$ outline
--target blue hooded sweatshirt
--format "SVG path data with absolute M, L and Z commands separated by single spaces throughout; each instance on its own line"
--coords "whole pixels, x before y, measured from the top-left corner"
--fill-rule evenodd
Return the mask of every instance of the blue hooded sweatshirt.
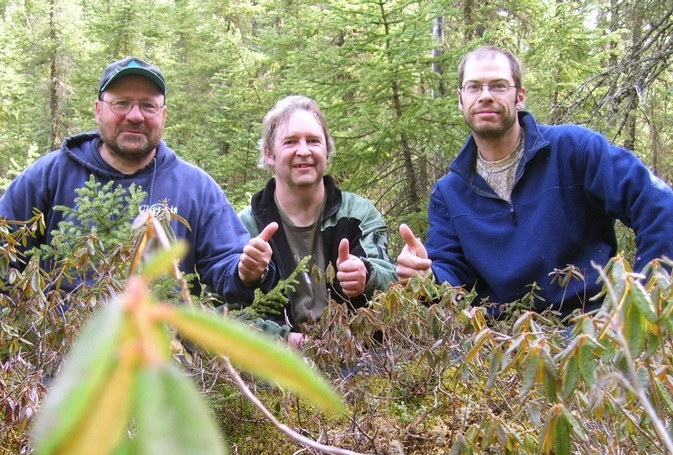
M 229 302 L 250 302 L 254 291 L 245 287 L 238 276 L 237 267 L 240 255 L 249 238 L 249 234 L 219 186 L 205 171 L 179 158 L 162 139 L 151 164 L 131 175 L 120 173 L 104 161 L 99 151 L 101 142 L 98 130 L 72 136 L 65 139 L 60 149 L 47 154 L 39 159 L 12 182 L 0 200 L 0 215 L 10 220 L 24 221 L 32 217 L 34 207 L 45 215 L 46 227 L 44 235 L 34 239 L 28 247 L 51 242 L 51 233 L 63 219 L 63 212 L 53 210 L 58 205 L 73 207 L 77 196 L 76 190 L 82 188 L 92 175 L 103 185 L 110 181 L 125 188 L 135 184 L 146 192 L 148 198 L 139 209 L 139 213 L 152 206 L 162 208 L 162 201 L 167 200 L 169 208 L 189 223 L 190 229 L 175 219 L 171 224 L 177 238 L 185 239 L 190 247 L 188 254 L 182 261 L 180 267 L 186 273 L 198 272 L 202 283 L 209 285 Z
M 434 185 L 429 204 L 429 230 L 426 245 L 436 281 L 477 290 L 475 304 L 485 299 L 494 304 L 506 304 L 520 299 L 528 292 L 533 281 L 540 287 L 534 310 L 541 311 L 550 306 L 566 315 L 578 308 L 589 311 L 600 307 L 601 301 L 590 301 L 602 290 L 597 267 L 603 268 L 618 251 L 614 224 L 617 219 L 634 230 L 637 249 L 634 270 L 639 271 L 652 259 L 665 257 L 673 260 L 673 192 L 669 186 L 652 174 L 636 155 L 607 141 L 601 134 L 576 125 L 538 126 L 529 112 L 519 112 L 519 121 L 525 132 L 524 156 L 518 166 L 510 203 L 500 198 L 475 170 L 477 147 L 472 135 L 450 166 L 449 172 Z M 582 273 L 583 280 L 572 280 L 566 289 L 557 280 L 553 282 L 555 269 L 563 269 L 572 264 Z

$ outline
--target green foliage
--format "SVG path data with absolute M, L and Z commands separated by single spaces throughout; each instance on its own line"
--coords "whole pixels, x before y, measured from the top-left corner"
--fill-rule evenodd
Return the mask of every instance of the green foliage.
M 344 188 L 372 198 L 392 226 L 424 211 L 431 185 L 442 175 L 464 141 L 468 132 L 457 106 L 455 82 L 457 64 L 465 52 L 484 42 L 510 47 L 522 57 L 526 71 L 527 106 L 539 119 L 552 123 L 564 121 L 589 125 L 637 152 L 662 176 L 669 178 L 671 139 L 665 126 L 670 124 L 670 50 L 666 44 L 672 20 L 663 1 L 628 4 L 591 1 L 555 2 L 529 1 L 458 5 L 443 0 L 370 2 L 314 1 L 295 3 L 277 0 L 221 2 L 199 0 L 172 2 L 73 2 L 38 0 L 26 3 L 10 2 L 0 18 L 0 79 L 4 103 L 0 107 L 0 158 L 0 176 L 12 157 L 21 165 L 28 149 L 35 147 L 43 155 L 68 134 L 93 128 L 92 106 L 100 73 L 112 59 L 134 54 L 159 64 L 168 78 L 168 119 L 165 132 L 167 142 L 181 156 L 207 170 L 225 190 L 236 208 L 242 208 L 269 175 L 256 167 L 261 118 L 278 99 L 293 92 L 314 97 L 323 108 L 338 146 L 330 170 Z
M 236 207 L 244 207 L 269 174 L 255 168 L 261 119 L 278 98 L 294 92 L 315 97 L 324 109 L 338 146 L 330 170 L 344 188 L 371 198 L 391 225 L 391 252 L 402 247 L 394 227 L 404 221 L 423 237 L 430 184 L 442 175 L 468 134 L 456 105 L 455 77 L 457 64 L 464 52 L 486 41 L 518 51 L 526 68 L 527 108 L 550 123 L 566 121 L 588 125 L 636 151 L 658 174 L 670 180 L 672 166 L 670 45 L 671 19 L 668 2 L 544 2 L 533 0 L 500 3 L 446 2 L 279 1 L 77 2 L 37 0 L 29 2 L 0 2 L 0 172 L 4 183 L 39 154 L 47 153 L 66 135 L 95 127 L 91 110 L 100 73 L 110 60 L 134 53 L 161 66 L 169 81 L 166 140 L 182 157 L 206 169 L 223 187 Z M 394 287 L 355 316 L 340 308 L 330 308 L 308 354 L 352 395 L 356 410 L 347 421 L 317 418 L 311 408 L 273 389 L 258 387 L 261 396 L 294 427 L 357 447 L 372 447 L 382 453 L 403 446 L 407 451 L 428 454 L 452 446 L 454 453 L 535 453 L 550 449 L 564 453 L 568 439 L 577 453 L 662 452 L 665 448 L 651 428 L 656 420 L 621 378 L 638 377 L 660 419 L 670 418 L 670 317 L 653 318 L 645 302 L 651 301 L 656 315 L 669 315 L 670 292 L 665 279 L 639 287 L 627 271 L 606 275 L 606 288 L 621 289 L 624 305 L 610 319 L 612 326 L 564 337 L 565 332 L 541 314 L 520 319 L 523 327 L 532 320 L 542 332 L 514 332 L 513 322 L 487 322 L 479 309 L 469 308 L 470 298 L 412 280 L 407 288 Z M 44 382 L 58 370 L 62 354 L 100 302 L 123 287 L 131 253 L 129 244 L 103 246 L 100 231 L 59 248 L 79 255 L 62 255 L 61 271 L 95 270 L 99 278 L 67 296 L 46 284 L 60 278 L 45 272 L 33 258 L 22 272 L 11 268 L 22 240 L 43 228 L 39 214 L 21 226 L 1 222 L 2 324 L 0 328 L 0 417 L 5 422 L 0 453 L 25 452 L 25 429 L 44 392 Z M 269 424 L 260 435 L 261 419 L 241 394 L 229 393 L 232 381 L 199 353 L 176 352 L 221 410 L 220 422 L 233 442 L 253 453 L 292 453 L 297 444 L 279 439 Z M 383 366 L 385 374 L 357 375 L 342 380 L 342 367 L 362 362 Z M 162 300 L 180 301 L 172 290 L 181 279 L 161 278 L 151 284 Z M 632 232 L 619 228 L 620 251 L 629 259 L 634 252 Z M 607 321 L 602 316 L 574 324 L 584 330 Z M 562 363 L 556 356 L 574 342 L 577 350 Z M 573 279 L 572 270 L 557 271 L 557 281 Z M 617 353 L 618 327 L 624 332 L 623 354 Z M 436 303 L 449 293 L 443 305 L 418 306 L 417 300 Z M 442 315 L 439 327 L 425 312 Z M 631 375 L 628 355 L 634 358 L 636 376 Z M 384 362 L 389 349 L 394 368 Z M 443 34 L 430 34 L 438 22 Z M 386 305 L 398 312 L 387 315 Z
M 55 206 L 53 210 L 62 212 L 64 221 L 59 224 L 59 229 L 53 232 L 51 245 L 42 244 L 39 249 L 41 257 L 45 259 L 53 259 L 61 261 L 68 257 L 77 256 L 82 253 L 77 251 L 79 242 L 83 239 L 93 242 L 100 242 L 100 247 L 102 252 L 110 251 L 120 245 L 128 244 L 133 236 L 131 222 L 137 215 L 137 208 L 147 195 L 144 191 L 133 184 L 127 190 L 120 185 L 115 186 L 115 182 L 111 181 L 102 186 L 92 174 L 84 187 L 74 190 L 78 195 L 75 199 L 73 207 L 63 206 Z
M 155 251 L 155 260 L 139 268 L 140 253 L 128 245 L 126 255 L 111 255 L 98 268 L 120 271 L 122 263 L 143 274 L 143 281 L 123 286 L 123 276 L 104 273 L 92 290 L 82 288 L 68 296 L 69 311 L 62 313 L 63 295 L 46 285 L 52 278 L 32 261 L 22 273 L 10 268 L 15 246 L 40 229 L 40 214 L 15 229 L 0 225 L 5 247 L 0 250 L 4 292 L 0 338 L 1 377 L 0 411 L 7 427 L 0 445 L 12 454 L 29 447 L 27 437 L 36 412 L 58 415 L 55 433 L 43 433 L 48 448 L 79 442 L 87 446 L 86 434 L 101 448 L 105 441 L 134 451 L 136 446 L 161 447 L 159 435 L 171 433 L 178 448 L 196 434 L 208 441 L 215 429 L 224 429 L 230 445 L 262 455 L 296 451 L 296 441 L 279 437 L 251 402 L 211 356 L 193 346 L 201 345 L 209 351 L 229 354 L 233 361 L 266 379 L 245 376 L 247 385 L 269 409 L 291 427 L 302 427 L 308 435 L 328 434 L 330 444 L 355 451 L 438 454 L 448 449 L 458 453 L 607 453 L 611 451 L 661 453 L 668 450 L 671 442 L 664 423 L 673 417 L 671 382 L 673 291 L 669 262 L 655 260 L 641 275 L 632 273 L 626 260 L 616 258 L 603 269 L 603 307 L 594 315 L 576 315 L 566 327 L 550 312 L 539 314 L 528 311 L 525 300 L 513 305 L 505 320 L 491 321 L 484 306 L 472 306 L 475 295 L 416 277 L 375 295 L 369 306 L 352 313 L 344 305 L 330 304 L 319 321 L 306 327 L 308 336 L 303 360 L 284 362 L 286 347 L 232 320 L 217 316 L 206 306 L 201 310 L 157 302 L 144 282 L 156 283 L 181 250 Z M 286 385 L 298 390 L 312 382 L 300 372 L 309 363 L 339 387 L 349 407 L 346 415 L 319 416 L 311 403 L 268 385 L 280 374 L 287 378 Z M 170 408 L 186 410 L 197 401 L 191 379 L 208 396 L 217 424 L 205 424 L 186 434 L 170 426 L 171 420 L 155 417 L 166 412 L 163 396 L 190 397 L 172 403 Z M 135 415 L 134 439 L 124 443 L 129 416 Z M 60 399 L 49 398 L 41 404 L 47 381 Z M 571 269 L 557 272 L 560 285 L 574 277 Z M 153 220 L 146 218 L 155 228 L 139 230 L 136 242 L 157 230 Z M 173 358 L 189 371 L 190 379 L 170 364 Z M 174 328 L 191 348 L 168 336 Z M 62 355 L 68 350 L 70 358 L 59 372 Z M 82 342 L 76 342 L 80 326 L 86 326 Z M 202 407 L 187 412 L 208 415 L 210 411 Z M 101 435 L 93 428 L 107 428 Z M 177 302 L 185 303 L 183 292 Z
M 12 156 L 9 161 L 9 165 L 5 173 L 0 178 L 0 190 L 4 191 L 15 177 L 19 175 L 24 169 L 35 161 L 40 156 L 37 152 L 37 148 L 35 145 L 31 145 L 28 150 L 26 159 L 22 162 L 19 162 Z
M 307 271 L 311 256 L 305 256 L 299 263 L 295 269 L 285 280 L 281 280 L 267 293 L 263 293 L 259 288 L 254 291 L 254 300 L 252 304 L 241 309 L 232 311 L 232 316 L 245 319 L 268 318 L 279 315 L 284 307 L 289 303 L 287 295 L 296 291 L 294 286 L 298 284 L 297 275 Z
M 130 444 L 138 454 L 161 454 L 169 447 L 176 453 L 195 451 L 206 454 L 225 454 L 226 450 L 209 410 L 201 400 L 198 391 L 185 375 L 174 366 L 170 351 L 170 336 L 163 324 L 175 326 L 180 334 L 213 353 L 229 357 L 239 366 L 301 393 L 327 409 L 340 410 L 341 403 L 330 387 L 295 354 L 239 323 L 187 308 L 158 304 L 150 296 L 143 279 L 130 279 L 125 293 L 118 296 L 94 314 L 66 358 L 63 370 L 56 378 L 34 425 L 36 454 L 66 453 L 75 455 L 92 453 L 111 454 L 121 445 Z M 134 430 L 129 442 L 125 442 L 128 425 L 133 425 Z M 171 258 L 161 260 L 166 271 L 170 270 Z
M 218 356 L 225 356 L 244 369 L 307 397 L 326 410 L 339 411 L 343 404 L 331 387 L 294 352 L 238 322 L 191 308 L 155 302 L 146 285 L 163 274 L 177 272 L 173 262 L 184 254 L 187 247 L 179 241 L 167 250 L 157 252 L 142 268 L 140 262 L 148 253 L 145 249 L 156 238 L 168 238 L 166 233 L 159 235 L 160 225 L 149 212 L 144 218 L 145 228 L 136 221 L 137 245 L 131 258 L 131 277 L 126 281 L 125 292 L 116 294 L 91 316 L 69 351 L 62 370 L 56 376 L 33 424 L 35 453 L 102 454 L 120 453 L 163 454 L 169 448 L 176 453 L 196 452 L 221 455 L 227 452 L 209 409 L 201 400 L 198 390 L 184 373 L 176 369 L 171 354 L 172 337 L 166 326 L 170 325 L 186 340 Z M 17 337 L 20 344 L 33 345 L 15 330 L 5 330 L 1 345 L 6 347 L 6 336 Z M 20 359 L 21 352 L 11 348 L 2 354 L 3 364 Z M 78 309 L 73 306 L 59 316 L 64 318 Z M 18 425 L 19 431 L 25 430 L 28 414 Z M 2 396 L 2 403 L 15 403 L 9 396 Z M 12 306 L 6 306 L 2 313 L 11 316 Z M 134 429 L 129 437 L 128 426 Z M 17 436 L 11 433 L 4 437 Z
M 59 229 L 52 233 L 52 244 L 42 244 L 36 249 L 27 252 L 27 257 L 34 256 L 42 261 L 51 260 L 56 264 L 54 270 L 61 270 L 54 274 L 55 282 L 60 285 L 61 280 L 65 279 L 70 282 L 76 279 L 82 281 L 94 281 L 102 276 L 108 268 L 101 268 L 101 263 L 108 263 L 119 255 L 128 255 L 128 247 L 131 243 L 133 233 L 130 222 L 137 216 L 137 208 L 145 197 L 145 193 L 134 185 L 127 190 L 120 186 L 115 186 L 112 181 L 102 186 L 92 175 L 85 186 L 76 190 L 77 196 L 74 207 L 57 206 L 53 209 L 63 212 L 64 220 L 59 225 Z M 125 268 L 115 271 L 116 286 L 120 285 Z
M 564 327 L 553 313 L 536 314 L 521 307 L 504 320 L 490 321 L 483 307 L 471 307 L 471 296 L 448 286 L 439 286 L 416 278 L 376 295 L 370 306 L 351 315 L 343 305 L 332 304 L 311 330 L 305 354 L 342 386 L 351 407 L 347 418 L 328 422 L 310 420 L 310 408 L 282 400 L 283 415 L 314 433 L 328 433 L 333 443 L 368 453 L 388 453 L 395 447 L 402 447 L 403 453 L 511 453 L 515 454 L 626 453 L 668 453 L 672 447 L 667 425 L 673 415 L 671 384 L 673 288 L 668 261 L 651 262 L 646 282 L 639 281 L 622 258 L 615 258 L 602 272 L 605 288 L 602 308 L 594 315 L 577 315 Z M 243 422 L 254 417 L 246 410 L 236 424 L 229 423 L 234 440 L 243 443 L 254 431 Z M 272 454 L 280 446 L 268 438 L 255 453 Z M 236 414 L 228 402 L 222 405 L 230 420 Z M 278 394 L 261 392 L 268 401 L 279 400 Z M 359 436 L 353 440 L 352 427 L 358 428 Z

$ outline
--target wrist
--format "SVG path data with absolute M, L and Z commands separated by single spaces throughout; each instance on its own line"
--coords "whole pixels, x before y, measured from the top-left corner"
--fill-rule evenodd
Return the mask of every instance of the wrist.
M 250 283 L 250 286 L 254 286 L 256 287 L 261 285 L 269 274 L 269 266 L 267 265 L 258 278 Z

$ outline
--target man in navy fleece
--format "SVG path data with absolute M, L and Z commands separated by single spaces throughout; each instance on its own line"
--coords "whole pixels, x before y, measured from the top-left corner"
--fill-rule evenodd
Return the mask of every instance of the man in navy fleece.
M 138 211 L 163 207 L 162 201 L 167 200 L 169 208 L 189 223 L 190 229 L 175 220 L 172 224 L 176 236 L 187 241 L 191 248 L 179 267 L 186 273 L 198 272 L 203 283 L 211 286 L 229 301 L 251 301 L 255 284 L 264 270 L 239 267 L 240 256 L 250 237 L 222 190 L 206 172 L 182 160 L 161 140 L 167 113 L 166 100 L 167 89 L 165 77 L 159 68 L 136 57 L 128 57 L 107 66 L 101 77 L 94 113 L 99 130 L 78 134 L 65 139 L 60 149 L 47 154 L 39 159 L 12 182 L 0 200 L 0 216 L 13 220 L 23 221 L 32 217 L 34 208 L 42 212 L 46 222 L 45 233 L 31 240 L 28 248 L 53 240 L 51 234 L 63 219 L 63 212 L 53 208 L 60 205 L 74 207 L 77 189 L 82 188 L 92 175 L 103 185 L 110 181 L 127 189 L 133 184 L 143 189 L 148 197 Z M 265 273 L 275 274 L 275 269 Z
M 527 94 L 522 82 L 522 68 L 518 58 L 508 51 L 486 45 L 466 55 L 459 66 L 458 85 L 459 108 L 472 133 L 444 177 L 437 182 L 432 191 L 428 211 L 430 225 L 426 245 L 422 244 L 405 224 L 399 227 L 406 244 L 398 258 L 397 274 L 403 280 L 417 273 L 433 273 L 436 281 L 476 289 L 478 303 L 485 299 L 494 304 L 505 304 L 521 299 L 534 281 L 540 288 L 535 304 L 536 312 L 551 307 L 566 316 L 577 309 L 590 312 L 601 303 L 589 299 L 600 292 L 602 283 L 597 283 L 598 273 L 593 264 L 603 266 L 618 253 L 614 222 L 620 220 L 635 231 L 637 250 L 634 269 L 639 271 L 651 260 L 663 257 L 673 259 L 673 190 L 650 171 L 633 153 L 609 143 L 601 134 L 576 125 L 545 126 L 538 124 L 530 113 L 523 111 Z M 584 279 L 572 280 L 566 288 L 553 281 L 554 271 L 563 269 L 573 264 Z M 492 311 L 498 315 L 498 305 Z

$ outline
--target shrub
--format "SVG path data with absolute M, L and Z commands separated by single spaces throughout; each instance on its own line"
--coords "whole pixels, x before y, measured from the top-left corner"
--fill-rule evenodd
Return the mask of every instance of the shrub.
M 669 424 L 673 418 L 673 357 L 671 343 L 673 303 L 669 260 L 653 261 L 642 274 L 633 273 L 626 258 L 616 257 L 602 269 L 602 309 L 591 315 L 575 314 L 570 321 L 561 321 L 550 311 L 540 314 L 528 310 L 527 298 L 516 304 L 506 318 L 493 322 L 484 307 L 472 306 L 474 294 L 414 277 L 374 296 L 369 306 L 353 313 L 332 302 L 319 320 L 305 326 L 309 339 L 303 350 L 305 361 L 324 374 L 349 405 L 345 415 L 326 415 L 316 410 L 313 403 L 253 375 L 238 376 L 235 370 L 223 369 L 221 359 L 175 337 L 168 348 L 172 358 L 187 370 L 205 396 L 235 453 L 264 454 L 293 453 L 301 446 L 314 453 L 472 454 L 673 453 Z M 26 257 L 23 271 L 13 267 L 22 257 L 16 248 L 41 229 L 41 215 L 37 213 L 33 219 L 20 223 L 0 219 L 0 273 L 2 280 L 0 342 L 0 417 L 4 425 L 0 437 L 0 453 L 13 454 L 30 452 L 29 430 L 46 392 L 53 386 L 65 354 L 73 346 L 83 324 L 109 300 L 126 288 L 136 242 L 144 231 L 130 232 L 130 237 L 110 243 L 99 241 L 92 231 L 70 232 L 69 252 L 52 272 L 41 269 L 36 257 Z M 68 295 L 50 284 L 73 268 L 97 273 L 96 280 Z M 167 283 L 153 282 L 151 300 L 185 302 L 185 277 L 178 277 Z M 197 310 L 212 316 L 216 313 L 204 295 L 192 302 Z M 576 278 L 571 269 L 559 272 L 559 281 Z M 269 307 L 267 302 L 256 306 L 261 311 Z M 273 299 L 282 301 L 281 291 Z

